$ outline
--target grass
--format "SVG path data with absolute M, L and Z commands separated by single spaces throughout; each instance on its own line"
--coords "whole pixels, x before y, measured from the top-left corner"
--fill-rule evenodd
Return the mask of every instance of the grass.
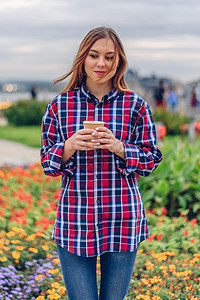
M 36 147 L 40 148 L 41 146 L 41 127 L 39 126 L 15 126 L 8 125 L 4 126 L 0 126 L 0 139 L 3 139 L 18 142 L 30 147 Z

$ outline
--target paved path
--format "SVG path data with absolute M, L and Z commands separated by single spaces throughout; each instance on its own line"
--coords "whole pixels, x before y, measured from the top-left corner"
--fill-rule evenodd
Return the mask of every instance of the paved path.
M 0 140 L 0 166 L 4 165 L 4 164 L 12 166 L 25 166 L 31 163 L 38 163 L 40 160 L 40 149 L 38 148 L 31 148 L 19 143 L 6 140 Z

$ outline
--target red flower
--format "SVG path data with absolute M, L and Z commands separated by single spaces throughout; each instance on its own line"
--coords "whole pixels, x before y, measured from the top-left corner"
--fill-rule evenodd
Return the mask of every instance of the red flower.
M 166 216 L 168 211 L 167 211 L 166 207 L 162 207 L 162 215 L 165 216 Z
M 197 223 L 197 219 L 193 219 L 191 222 L 191 228 L 193 229 L 195 224 Z
M 195 243 L 195 239 L 193 237 L 190 241 L 190 243 Z
M 5 217 L 4 211 L 2 207 L 0 210 L 0 215 L 1 217 Z
M 60 194 L 60 190 L 58 189 L 56 189 L 54 193 L 53 198 L 57 200 L 58 199 Z
M 154 235 L 149 237 L 148 240 L 150 242 L 154 241 L 152 240 L 156 237 L 155 233 Z
M 159 218 L 157 224 L 162 224 L 163 221 L 162 218 Z
M 155 238 L 159 241 L 163 240 L 162 239 L 163 233 L 161 233 Z
M 184 231 L 184 236 L 188 236 L 189 235 L 189 231 L 187 230 Z

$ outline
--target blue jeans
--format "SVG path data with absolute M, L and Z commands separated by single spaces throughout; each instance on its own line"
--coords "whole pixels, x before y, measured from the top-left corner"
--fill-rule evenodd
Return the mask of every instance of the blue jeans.
M 96 263 L 97 257 L 82 257 L 71 253 L 57 244 L 58 252 L 65 284 L 69 300 L 121 300 L 126 299 L 131 279 L 136 257 L 137 253 L 137 249 L 133 252 L 108 252 L 101 255 L 100 254 L 101 275 L 100 290 L 98 299 L 98 293 L 96 273 Z

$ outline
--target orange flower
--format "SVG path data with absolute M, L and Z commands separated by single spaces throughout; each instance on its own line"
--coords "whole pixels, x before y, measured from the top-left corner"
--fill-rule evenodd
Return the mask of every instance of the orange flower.
M 0 257 L 0 262 L 4 262 L 8 260 L 7 259 L 6 257 Z
M 15 251 L 12 252 L 12 257 L 17 260 L 18 259 L 19 259 L 21 254 L 19 253 L 21 252 Z
M 31 248 L 28 248 L 29 251 L 34 253 L 38 253 L 38 249 L 30 247 Z
M 190 241 L 190 243 L 195 243 L 195 239 L 193 237 Z
M 45 252 L 46 251 L 50 249 L 49 248 L 47 245 L 43 245 L 42 248 Z

